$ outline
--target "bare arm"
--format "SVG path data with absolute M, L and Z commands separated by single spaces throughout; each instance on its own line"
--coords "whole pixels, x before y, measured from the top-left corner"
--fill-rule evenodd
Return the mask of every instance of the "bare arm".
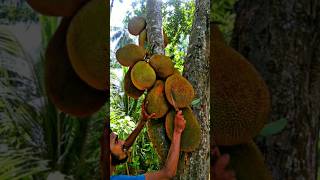
M 132 145 L 134 142 L 136 138 L 139 134 L 143 128 L 146 122 L 147 121 L 142 118 L 144 117 L 141 117 L 136 128 L 133 131 L 128 137 L 125 141 L 124 146 L 124 148 L 128 150 Z
M 145 174 L 146 180 L 165 180 L 172 179 L 176 174 L 178 164 L 179 156 L 180 149 L 181 135 L 185 127 L 185 121 L 183 118 L 182 113 L 183 112 L 179 111 L 176 116 L 175 121 L 174 133 L 173 134 L 172 141 L 170 147 L 165 165 L 161 170 L 156 172 L 148 173 Z
M 141 131 L 144 127 L 148 119 L 150 119 L 154 117 L 155 115 L 155 113 L 154 113 L 150 115 L 145 111 L 145 106 L 146 106 L 148 102 L 146 102 L 142 104 L 141 111 L 141 116 L 137 126 L 133 131 L 128 137 L 125 141 L 124 145 L 124 149 L 128 150 L 133 144 L 136 138 L 140 133 Z

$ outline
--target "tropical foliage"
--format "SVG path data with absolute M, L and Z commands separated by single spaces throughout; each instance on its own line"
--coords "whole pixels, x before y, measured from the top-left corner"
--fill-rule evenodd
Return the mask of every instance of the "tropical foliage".
M 123 78 L 128 68 L 122 68 L 115 58 L 114 53 L 117 49 L 129 43 L 137 43 L 137 37 L 129 35 L 127 28 L 128 20 L 135 16 L 145 16 L 146 12 L 146 0 L 138 0 L 131 3 L 132 8 L 127 13 L 122 23 L 122 27 L 113 27 L 111 24 L 111 40 L 110 44 L 114 44 L 115 49 L 111 49 L 111 96 L 110 103 L 111 128 L 118 134 L 121 139 L 125 139 L 134 128 L 137 122 L 141 109 L 141 102 L 144 98 L 144 95 L 137 100 L 130 98 L 124 93 L 123 86 Z M 193 15 L 195 10 L 193 1 L 188 1 L 170 0 L 164 2 L 162 7 L 163 19 L 163 27 L 170 41 L 166 49 L 166 55 L 172 58 L 176 66 L 181 72 L 183 69 L 184 58 L 187 53 L 187 49 L 189 37 L 191 30 Z M 131 149 L 130 157 L 127 163 L 117 168 L 116 174 L 140 174 L 149 171 L 158 170 L 160 166 L 160 162 L 154 149 L 153 146 L 148 137 L 146 128 L 144 128 Z M 115 6 L 112 12 L 115 12 Z

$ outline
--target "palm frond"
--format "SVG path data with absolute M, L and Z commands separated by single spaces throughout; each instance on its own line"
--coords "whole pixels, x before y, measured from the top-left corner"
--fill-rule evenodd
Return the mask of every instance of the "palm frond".
M 16 180 L 24 178 L 30 177 L 35 174 L 42 173 L 46 172 L 48 169 L 48 161 L 38 158 L 36 158 L 40 156 L 40 152 L 35 152 L 34 149 L 29 148 L 17 149 L 13 148 L 9 148 L 5 150 L 2 149 L 2 152 L 0 152 L 0 167 L 2 167 L 0 170 L 0 179 L 7 180 Z M 5 146 L 5 144 L 0 144 L 0 145 Z

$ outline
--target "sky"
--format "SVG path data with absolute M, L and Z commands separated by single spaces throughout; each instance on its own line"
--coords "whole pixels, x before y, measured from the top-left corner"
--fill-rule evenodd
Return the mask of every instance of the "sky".
M 130 10 L 132 8 L 130 2 L 133 2 L 129 0 L 123 0 L 123 3 L 120 3 L 119 0 L 115 0 L 114 3 L 114 7 L 113 5 L 112 12 L 110 18 L 110 27 L 122 27 L 125 25 L 122 23 L 126 15 L 126 12 Z M 114 49 L 117 42 L 115 41 L 110 43 L 110 48 L 112 50 Z M 111 29 L 110 32 L 110 37 L 112 37 L 112 35 L 116 32 L 111 32 Z

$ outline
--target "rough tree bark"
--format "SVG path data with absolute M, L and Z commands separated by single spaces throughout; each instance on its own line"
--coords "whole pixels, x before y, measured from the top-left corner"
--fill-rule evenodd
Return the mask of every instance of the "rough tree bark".
M 180 157 L 179 165 L 176 179 L 191 180 L 189 179 L 205 180 L 209 178 L 210 159 L 209 146 L 210 145 L 209 138 L 209 114 L 210 106 L 209 99 L 210 101 L 209 92 L 210 92 L 209 85 L 209 32 L 208 28 L 209 0 L 196 0 L 196 4 L 195 17 L 192 29 L 188 51 L 188 54 L 185 60 L 184 75 L 191 83 L 195 90 L 196 98 L 200 98 L 200 104 L 196 107 L 193 108 L 194 113 L 198 119 L 202 129 L 201 134 L 201 142 L 198 149 L 194 152 L 190 153 L 182 153 Z M 161 6 L 161 1 L 157 0 L 147 0 L 147 26 L 148 42 L 152 50 L 152 53 L 160 54 L 164 54 L 163 46 Z M 167 154 L 169 146 L 170 145 L 166 137 L 164 129 L 159 126 L 157 130 L 157 134 L 163 143 L 162 149 L 160 151 L 161 154 Z M 163 164 L 166 159 L 162 158 Z M 159 154 L 159 149 L 157 151 Z
M 320 34 L 319 30 L 320 24 L 320 6 L 319 1 L 315 0 L 304 1 L 306 0 L 269 1 L 259 0 L 254 1 L 250 0 L 240 0 L 236 6 L 236 11 L 237 15 L 232 46 L 240 52 L 251 61 L 264 78 L 270 90 L 272 97 L 272 109 L 270 121 L 277 120 L 284 117 L 288 120 L 288 124 L 285 129 L 281 133 L 268 138 L 264 142 L 258 142 L 266 156 L 266 162 L 272 171 L 273 177 L 280 180 L 287 179 L 312 180 L 316 180 L 317 173 L 317 143 L 319 134 L 320 106 L 320 38 Z
M 193 179 L 202 180 L 209 179 L 210 161 L 210 123 L 209 117 L 210 115 L 210 85 L 209 74 L 210 76 L 209 61 L 210 45 L 209 32 L 209 11 L 210 5 L 209 0 L 195 0 L 195 14 L 192 27 L 192 31 L 189 40 L 189 45 L 187 55 L 185 59 L 184 70 L 183 74 L 192 84 L 195 90 L 195 97 L 200 99 L 200 105 L 193 107 L 193 111 L 199 121 L 201 128 L 201 141 L 198 149 L 194 152 L 185 154 L 184 163 L 184 167 L 179 169 L 177 179 L 181 179 L 188 180 Z
M 160 0 L 147 0 L 147 6 L 146 4 L 147 12 L 147 20 L 146 18 L 147 24 L 147 38 L 153 54 L 164 54 L 163 40 L 162 29 L 162 18 L 161 11 L 162 1 Z

